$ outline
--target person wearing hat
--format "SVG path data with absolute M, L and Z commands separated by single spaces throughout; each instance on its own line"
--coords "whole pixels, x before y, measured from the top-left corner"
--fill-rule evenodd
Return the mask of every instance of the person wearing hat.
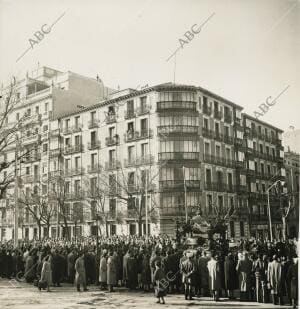
M 86 286 L 86 272 L 84 260 L 84 252 L 82 251 L 80 255 L 77 259 L 75 265 L 76 274 L 75 275 L 75 281 L 76 287 L 78 292 L 80 292 L 80 286 L 82 283 L 84 291 L 86 291 L 88 290 Z
M 213 296 L 213 300 L 218 301 L 219 297 L 218 293 L 221 287 L 220 269 L 219 260 L 218 262 L 219 258 L 218 255 L 216 253 L 212 253 L 211 259 L 210 260 L 207 264 L 208 271 L 209 275 L 209 288 L 212 292 Z
M 268 270 L 267 274 L 268 282 L 270 283 L 271 291 L 273 298 L 273 303 L 274 305 L 278 304 L 278 298 L 279 300 L 279 304 L 282 305 L 283 303 L 283 299 L 282 294 L 283 296 L 282 285 L 282 266 L 280 262 L 280 260 L 277 255 L 273 255 L 273 260 L 268 266 Z
M 251 261 L 248 256 L 248 252 L 244 252 L 242 258 L 238 262 L 236 269 L 238 273 L 239 277 L 240 293 L 240 301 L 249 300 L 249 296 L 251 285 L 251 275 L 253 266 Z
M 192 300 L 192 286 L 193 282 L 192 281 L 192 277 L 196 269 L 194 260 L 193 259 L 193 253 L 189 252 L 187 252 L 186 255 L 187 259 L 183 261 L 181 265 L 182 281 L 184 283 L 185 291 L 185 297 L 186 301 L 187 299 Z
M 100 260 L 99 273 L 99 277 L 100 287 L 101 289 L 105 289 L 107 285 L 107 251 L 105 248 L 102 253 L 102 256 Z

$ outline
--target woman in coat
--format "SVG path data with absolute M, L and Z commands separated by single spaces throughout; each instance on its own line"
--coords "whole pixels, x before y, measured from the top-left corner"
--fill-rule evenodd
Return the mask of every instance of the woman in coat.
M 234 290 L 238 288 L 238 278 L 236 269 L 236 265 L 233 254 L 231 253 L 229 253 L 225 260 L 224 267 L 225 283 L 225 287 L 228 292 L 229 296 L 229 299 L 234 299 Z
M 209 277 L 209 289 L 212 291 L 213 295 L 213 299 L 216 301 L 218 301 L 218 294 L 219 290 L 221 287 L 220 268 L 218 260 L 218 255 L 214 254 L 213 254 L 211 259 L 207 264 L 208 271 Z
M 86 291 L 88 290 L 86 286 L 86 273 L 84 259 L 84 253 L 82 253 L 76 261 L 75 266 L 75 272 L 76 270 L 75 278 L 75 282 L 77 289 L 78 292 L 80 292 L 80 286 L 82 283 L 84 291 Z
M 150 257 L 148 253 L 146 251 L 143 256 L 142 264 L 142 268 L 141 279 L 144 290 L 145 291 L 149 291 L 151 282 L 151 274 L 150 261 Z
M 100 260 L 99 273 L 99 280 L 101 287 L 101 289 L 105 289 L 107 284 L 107 254 L 106 250 L 104 250 L 102 256 Z
M 49 261 L 49 255 L 48 255 L 44 258 L 41 274 L 41 282 L 45 282 L 47 287 L 47 292 L 50 292 L 50 286 L 52 283 L 52 276 L 51 265 Z
M 107 280 L 108 288 L 109 292 L 113 292 L 113 285 L 114 287 L 117 283 L 117 271 L 116 258 L 113 252 L 110 252 L 109 256 L 107 260 Z

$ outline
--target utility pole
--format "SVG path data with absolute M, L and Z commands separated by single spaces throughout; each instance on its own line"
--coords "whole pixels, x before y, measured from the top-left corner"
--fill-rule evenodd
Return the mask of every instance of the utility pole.
M 185 215 L 186 223 L 188 222 L 188 218 L 187 203 L 187 196 L 186 187 L 185 172 L 185 168 L 183 165 L 183 172 L 184 188 L 184 201 L 185 211 Z
M 146 234 L 146 239 L 148 236 L 148 174 L 148 170 L 146 170 L 146 173 L 145 178 L 146 176 L 145 183 L 145 218 L 146 226 L 145 230 Z
M 19 140 L 17 135 L 15 135 L 16 139 L 15 158 L 15 186 L 14 191 L 15 207 L 14 226 L 14 245 L 17 249 L 18 245 L 18 228 L 19 228 L 18 224 L 19 219 L 18 192 L 19 181 L 18 172 L 18 164 Z

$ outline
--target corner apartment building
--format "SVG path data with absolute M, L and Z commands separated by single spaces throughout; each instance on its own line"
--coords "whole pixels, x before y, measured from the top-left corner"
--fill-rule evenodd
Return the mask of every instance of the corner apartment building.
M 272 184 L 278 180 L 285 180 L 284 153 L 284 149 L 282 145 L 282 130 L 248 115 L 243 113 L 244 138 L 246 166 L 246 177 L 248 197 L 249 225 L 252 235 L 265 238 L 268 237 L 269 231 L 268 219 L 269 213 L 267 199 L 267 190 Z M 272 224 L 273 233 L 274 237 L 279 237 L 281 232 L 282 224 L 279 206 L 279 198 L 275 188 L 270 189 L 270 204 Z
M 24 78 L 18 80 L 14 79 L 14 83 L 13 87 L 1 88 L 1 100 L 5 99 L 8 92 L 12 89 L 11 101 L 16 102 L 12 111 L 5 120 L 5 124 L 8 129 L 14 127 L 16 123 L 22 122 L 22 129 L 16 135 L 19 142 L 17 148 L 15 143 L 5 148 L 3 153 L 0 154 L 0 162 L 7 161 L 12 162 L 17 156 L 22 156 L 22 159 L 18 161 L 18 166 L 12 166 L 7 170 L 3 172 L 8 175 L 13 174 L 17 169 L 19 177 L 22 181 L 22 188 L 18 191 L 25 191 L 34 188 L 43 186 L 42 183 L 44 175 L 48 169 L 49 155 L 50 121 L 51 117 L 56 117 L 62 113 L 78 110 L 80 106 L 88 106 L 108 96 L 112 89 L 104 86 L 102 81 L 93 79 L 71 72 L 63 72 L 47 67 L 39 67 Z M 10 239 L 14 237 L 14 183 L 11 183 L 7 191 L 6 197 L 0 201 L 0 208 L 1 212 L 0 223 L 0 239 Z M 37 232 L 35 223 L 32 217 L 28 211 L 20 209 L 20 215 L 19 220 L 20 226 L 18 234 L 20 238 L 32 238 Z M 26 153 L 26 157 L 22 155 Z
M 300 154 L 289 150 L 285 152 L 285 159 L 284 159 L 286 171 L 287 191 L 288 196 L 290 197 L 291 207 L 290 213 L 288 215 L 288 225 L 287 232 L 290 237 L 298 237 L 299 233 L 299 182 L 300 160 Z
M 47 154 L 42 167 L 38 169 L 36 185 L 40 185 L 43 193 L 49 196 L 49 203 L 56 203 L 49 193 L 56 179 L 63 179 L 65 191 L 64 200 L 68 224 L 68 233 L 75 236 L 96 234 L 98 223 L 102 233 L 113 234 L 130 234 L 145 233 L 147 227 L 152 234 L 165 233 L 175 235 L 177 223 L 200 210 L 206 216 L 213 216 L 217 210 L 225 216 L 228 210 L 234 208 L 234 214 L 229 220 L 228 237 L 239 238 L 255 234 L 263 236 L 268 233 L 268 217 L 264 215 L 266 208 L 265 195 L 266 189 L 278 175 L 284 178 L 283 157 L 281 146 L 281 130 L 242 113 L 242 107 L 211 92 L 200 87 L 167 83 L 137 91 L 129 89 L 112 93 L 98 103 L 82 109 L 53 114 L 49 126 L 45 149 Z M 63 236 L 67 233 L 58 210 L 54 215 L 49 231 L 43 231 L 42 236 L 48 234 L 52 237 Z M 38 234 L 32 219 L 27 225 L 23 224 L 19 229 L 19 234 L 31 238 Z M 13 224 L 5 226 L 5 237 L 9 238 Z M 34 169 L 30 169 L 28 176 L 34 175 Z

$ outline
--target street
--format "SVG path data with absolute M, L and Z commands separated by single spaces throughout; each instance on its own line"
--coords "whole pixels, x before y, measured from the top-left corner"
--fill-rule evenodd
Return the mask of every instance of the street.
M 129 292 L 125 289 L 121 288 L 113 293 L 103 292 L 94 286 L 90 286 L 88 292 L 77 292 L 73 286 L 69 284 L 65 284 L 60 288 L 54 287 L 50 293 L 43 291 L 39 292 L 37 288 L 29 284 L 0 279 L 0 308 L 26 309 L 45 308 L 50 309 L 63 308 L 67 309 L 76 308 L 85 308 L 89 309 L 96 308 L 158 308 L 162 307 L 169 308 L 174 307 L 179 309 L 192 307 L 197 308 L 288 308 L 292 308 L 289 306 L 275 306 L 271 304 L 259 304 L 255 302 L 247 302 L 231 301 L 222 299 L 217 303 L 208 298 L 196 298 L 191 301 L 185 301 L 183 295 L 169 295 L 165 298 L 166 305 L 156 304 L 156 300 L 152 293 L 136 292 Z

